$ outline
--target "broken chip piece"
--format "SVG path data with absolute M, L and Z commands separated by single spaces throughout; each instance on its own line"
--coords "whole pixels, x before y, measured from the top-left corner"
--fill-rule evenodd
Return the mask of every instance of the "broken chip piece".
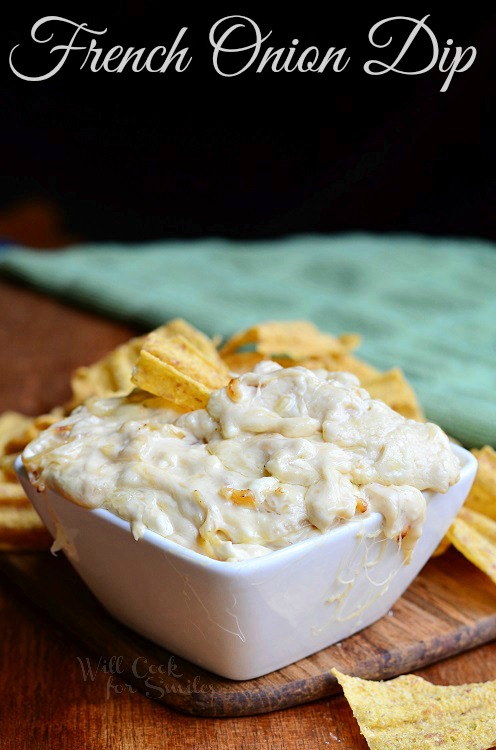
M 444 747 L 453 750 L 482 750 L 492 747 L 496 741 L 496 681 L 454 686 L 442 686 L 434 685 L 416 675 L 407 675 L 385 682 L 372 681 L 346 675 L 333 668 L 332 673 L 337 678 L 352 709 L 354 715 L 371 750 L 437 750 Z
M 399 368 L 394 368 L 386 372 L 381 374 L 372 379 L 366 379 L 361 381 L 362 386 L 367 390 L 372 398 L 382 400 L 389 406 L 404 417 L 420 421 L 425 419 L 415 394 L 412 388 Z
M 199 351 L 205 356 L 215 362 L 220 362 L 219 354 L 217 350 L 215 341 L 211 339 L 186 321 L 180 318 L 177 318 L 170 321 L 166 324 L 156 329 L 153 333 L 158 337 L 165 338 L 180 335 L 186 339 Z
M 27 497 L 17 478 L 14 468 L 15 460 L 27 444 L 49 426 L 59 421 L 62 415 L 62 409 L 54 409 L 51 413 L 32 418 L 15 412 L 7 412 L 0 416 L 0 551 L 49 549 L 51 541 L 51 537 Z
M 0 550 L 4 551 L 49 549 L 52 541 L 51 536 L 35 510 L 26 498 L 23 502 L 18 504 L 3 504 L 0 499 Z
M 465 505 L 469 508 L 483 514 L 496 521 L 496 453 L 491 446 L 486 445 L 481 449 L 472 451 L 476 457 L 478 462 L 478 471 L 472 488 Z
M 92 396 L 105 397 L 115 395 L 124 395 L 132 389 L 131 376 L 133 367 L 146 337 L 139 337 L 131 339 L 113 350 L 103 358 L 92 365 L 76 369 L 71 379 L 72 398 L 66 406 L 66 412 L 68 413 Z
M 341 339 L 322 332 L 313 324 L 308 321 L 269 321 L 257 325 L 233 335 L 220 350 L 222 356 L 234 353 L 243 346 L 249 344 L 255 344 L 255 350 L 266 358 L 271 358 L 284 355 L 294 360 L 301 359 L 315 355 L 334 354 L 343 354 L 357 347 L 361 338 L 356 334 L 345 334 Z
M 215 362 L 221 367 L 225 367 L 218 355 L 214 341 L 182 319 L 176 318 L 156 329 L 146 336 L 133 338 L 113 350 L 103 358 L 90 366 L 77 368 L 71 379 L 72 397 L 66 408 L 67 413 L 83 403 L 92 396 L 103 397 L 125 395 L 133 389 L 132 373 L 142 347 L 149 341 L 150 335 L 154 338 L 156 345 L 178 335 L 182 336 L 198 351 L 205 357 Z
M 463 506 L 447 534 L 448 539 L 464 556 L 485 573 L 496 583 L 496 521 L 484 515 Z
M 182 335 L 177 335 L 163 338 L 153 333 L 147 337 L 138 357 L 132 376 L 132 382 L 140 388 L 175 404 L 181 409 L 194 410 L 205 407 L 212 391 L 226 385 L 231 378 L 229 371 L 223 362 L 210 359 Z

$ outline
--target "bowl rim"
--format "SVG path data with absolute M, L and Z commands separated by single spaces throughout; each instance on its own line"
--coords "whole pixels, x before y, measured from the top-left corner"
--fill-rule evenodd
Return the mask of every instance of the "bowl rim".
M 147 528 L 138 541 L 158 548 L 167 553 L 203 569 L 207 568 L 228 577 L 234 572 L 238 575 L 258 572 L 277 563 L 287 563 L 314 550 L 326 545 L 331 541 L 350 535 L 355 527 L 359 526 L 366 531 L 369 526 L 373 527 L 382 516 L 378 511 L 365 518 L 352 518 L 345 523 L 319 535 L 305 539 L 257 557 L 233 561 L 217 560 L 190 549 Z M 446 493 L 427 491 L 422 492 L 429 498 L 438 494 L 444 497 L 457 486 L 474 478 L 477 468 L 477 461 L 474 455 L 461 446 L 450 443 L 461 464 L 459 481 L 451 486 Z M 47 490 L 63 500 L 106 522 L 118 527 L 133 538 L 129 522 L 121 518 L 105 508 L 86 508 L 65 498 L 55 490 L 47 488 Z M 16 460 L 14 466 L 17 475 L 34 489 L 30 482 L 20 454 Z

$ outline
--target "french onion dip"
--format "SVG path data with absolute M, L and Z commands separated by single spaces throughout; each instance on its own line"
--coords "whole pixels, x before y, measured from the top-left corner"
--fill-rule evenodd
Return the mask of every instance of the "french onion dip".
M 89 508 L 104 508 L 128 521 L 137 540 L 147 528 L 183 546 L 219 560 L 236 561 L 263 555 L 304 539 L 324 533 L 355 518 L 377 512 L 383 515 L 383 534 L 399 542 L 408 559 L 422 530 L 427 505 L 422 491 L 446 492 L 459 478 L 459 463 L 444 432 L 436 425 L 406 419 L 380 401 L 371 399 L 354 375 L 295 367 L 285 369 L 273 362 L 264 362 L 212 394 L 206 408 L 182 414 L 165 407 L 142 391 L 123 398 L 93 399 L 41 434 L 25 448 L 23 459 L 31 481 L 41 491 L 51 488 L 69 500 Z

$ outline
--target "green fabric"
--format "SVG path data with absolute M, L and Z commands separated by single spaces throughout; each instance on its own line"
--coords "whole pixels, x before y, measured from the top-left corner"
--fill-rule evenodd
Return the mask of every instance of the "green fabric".
M 280 240 L 251 243 L 214 239 L 184 242 L 172 241 L 135 246 L 109 245 L 80 246 L 64 251 L 39 253 L 10 247 L 0 257 L 0 271 L 22 279 L 50 293 L 150 328 L 173 316 L 182 316 L 209 334 L 226 334 L 264 319 L 308 318 L 328 332 L 356 331 L 364 335 L 359 355 L 382 369 L 400 365 L 417 390 L 429 418 L 470 447 L 496 441 L 496 247 L 484 241 L 442 240 L 416 236 L 345 235 L 341 236 L 298 236 Z

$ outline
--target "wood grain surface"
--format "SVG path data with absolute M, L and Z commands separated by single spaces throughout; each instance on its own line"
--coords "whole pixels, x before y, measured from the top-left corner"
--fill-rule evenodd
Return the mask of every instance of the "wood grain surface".
M 108 690 L 108 673 L 98 672 L 93 680 L 84 680 L 78 658 L 97 664 L 90 652 L 40 611 L 28 604 L 8 578 L 0 576 L 0 750 L 107 750 L 157 750 L 161 748 L 209 749 L 224 750 L 241 747 L 245 750 L 285 749 L 366 750 L 367 746 L 344 698 L 338 695 L 301 706 L 258 716 L 220 719 L 186 716 L 146 697 L 139 692 L 131 693 L 117 677 L 114 689 Z M 71 370 L 79 364 L 89 363 L 137 331 L 70 307 L 13 284 L 0 283 L 0 410 L 11 408 L 34 414 L 65 400 L 69 392 L 67 382 Z M 458 684 L 496 679 L 496 643 L 492 642 L 415 672 L 437 684 Z M 456 609 L 464 612 L 465 602 L 461 599 Z

